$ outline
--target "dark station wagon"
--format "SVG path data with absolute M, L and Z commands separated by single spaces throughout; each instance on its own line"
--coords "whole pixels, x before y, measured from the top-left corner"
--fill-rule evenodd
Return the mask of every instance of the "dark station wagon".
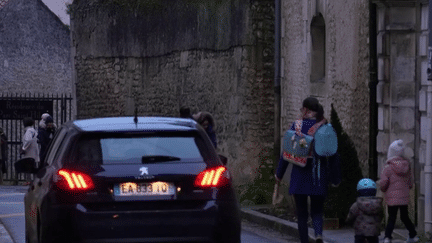
M 215 150 L 204 130 L 194 121 L 189 119 L 158 117 L 114 117 L 71 121 L 64 124 L 59 128 L 51 144 L 46 158 L 38 168 L 31 168 L 27 171 L 36 174 L 24 198 L 25 208 L 26 241 L 30 243 L 97 242 L 197 242 L 240 243 L 241 223 L 238 204 L 232 185 L 231 175 L 225 166 L 226 162 Z

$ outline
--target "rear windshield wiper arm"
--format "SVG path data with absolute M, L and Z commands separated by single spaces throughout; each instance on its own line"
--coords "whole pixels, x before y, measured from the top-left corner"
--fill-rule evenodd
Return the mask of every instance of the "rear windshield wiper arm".
M 153 155 L 149 156 L 142 156 L 142 162 L 143 164 L 146 163 L 160 162 L 173 161 L 177 161 L 181 160 L 181 158 L 172 156 L 164 156 L 158 155 L 156 156 Z

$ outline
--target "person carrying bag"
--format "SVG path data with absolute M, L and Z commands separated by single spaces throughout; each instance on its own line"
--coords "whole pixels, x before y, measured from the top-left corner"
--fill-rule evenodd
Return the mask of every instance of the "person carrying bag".
M 273 204 L 277 204 L 280 197 L 280 183 L 287 168 L 289 163 L 293 163 L 290 181 L 289 194 L 293 195 L 295 200 L 298 220 L 298 229 L 301 243 L 309 243 L 308 226 L 307 224 L 309 215 L 308 208 L 308 197 L 310 198 L 311 206 L 311 216 L 315 233 L 316 242 L 323 242 L 322 236 L 323 226 L 323 218 L 324 202 L 326 197 L 329 183 L 336 186 L 341 182 L 341 177 L 340 173 L 333 173 L 331 177 L 329 175 L 329 167 L 337 170 L 336 166 L 340 165 L 339 156 L 337 152 L 337 137 L 334 146 L 328 147 L 321 141 L 314 141 L 303 143 L 310 147 L 304 163 L 299 165 L 289 160 L 284 154 L 289 154 L 288 146 L 284 147 L 275 176 L 276 181 Z M 301 124 L 301 129 L 298 121 L 294 122 L 290 130 L 295 132 L 297 136 L 301 137 L 305 135 L 311 136 L 315 140 L 317 135 L 321 136 L 319 140 L 325 137 L 331 136 L 335 138 L 334 130 L 324 117 L 324 110 L 316 98 L 310 97 L 304 100 L 302 105 L 300 118 Z M 284 145 L 293 142 L 292 133 L 284 137 Z M 295 136 L 293 141 L 297 141 Z M 300 138 L 297 143 L 301 143 Z

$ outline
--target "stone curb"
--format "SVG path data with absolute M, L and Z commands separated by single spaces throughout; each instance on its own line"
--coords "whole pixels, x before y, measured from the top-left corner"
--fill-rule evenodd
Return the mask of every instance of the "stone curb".
M 289 221 L 285 220 L 272 216 L 260 213 L 251 209 L 241 208 L 241 214 L 242 218 L 251 222 L 259 224 L 265 227 L 273 229 L 281 233 L 291 235 L 289 236 L 299 237 L 297 228 L 297 224 Z M 309 232 L 309 242 L 315 243 L 315 239 Z

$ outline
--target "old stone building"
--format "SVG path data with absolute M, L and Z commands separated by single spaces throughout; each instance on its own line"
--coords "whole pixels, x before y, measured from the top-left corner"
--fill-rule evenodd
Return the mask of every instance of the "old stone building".
M 268 0 L 260 1 L 231 0 L 217 1 L 148 1 L 142 0 L 128 1 L 75 0 L 72 5 L 71 24 L 78 118 L 85 118 L 99 116 L 118 116 L 133 115 L 136 107 L 139 115 L 158 116 L 179 116 L 180 106 L 189 106 L 193 112 L 206 111 L 212 113 L 215 118 L 219 152 L 229 157 L 229 166 L 233 174 L 237 185 L 250 183 L 256 176 L 261 158 L 273 153 L 273 119 L 274 115 L 273 82 L 273 27 L 274 23 L 273 2 Z
M 378 178 L 386 160 L 388 146 L 396 139 L 403 139 L 407 145 L 406 156 L 410 159 L 415 182 L 414 188 L 411 192 L 410 215 L 420 230 L 431 232 L 431 221 L 430 180 L 431 141 L 427 142 L 430 135 L 430 119 L 427 111 L 429 98 L 427 92 L 430 83 L 427 79 L 428 55 L 427 49 L 429 29 L 428 22 L 429 10 L 428 1 L 414 0 L 397 0 L 353 1 L 300 0 L 296 1 L 282 1 L 281 18 L 281 93 L 282 99 L 281 106 L 282 126 L 286 129 L 296 117 L 302 99 L 308 96 L 315 96 L 325 104 L 325 110 L 328 115 L 332 103 L 341 118 L 343 127 L 355 143 L 359 158 L 362 163 L 363 175 Z
M 378 83 L 377 90 L 378 118 L 378 129 L 377 144 L 379 172 L 382 167 L 386 157 L 387 149 L 390 143 L 396 139 L 403 139 L 407 145 L 406 156 L 410 159 L 416 184 L 411 192 L 412 198 L 410 208 L 413 213 L 412 218 L 417 225 L 420 232 L 432 232 L 432 222 L 430 194 L 432 186 L 430 179 L 431 146 L 430 113 L 426 111 L 432 107 L 430 93 L 428 98 L 428 87 L 432 84 L 428 80 L 427 71 L 428 65 L 429 5 L 428 1 L 416 0 L 397 1 L 387 0 L 374 0 L 376 23 L 376 37 L 370 39 L 377 42 Z
M 367 0 L 355 1 L 297 0 L 281 1 L 281 56 L 282 60 L 281 75 L 281 119 L 282 131 L 286 130 L 298 116 L 302 100 L 309 96 L 317 97 L 324 106 L 326 119 L 330 119 L 330 109 L 332 103 L 340 118 L 343 127 L 355 144 L 364 174 L 368 174 L 369 146 L 369 70 L 369 28 L 368 24 L 369 12 Z
M 72 94 L 72 71 L 70 51 L 70 32 L 67 26 L 63 24 L 59 18 L 49 10 L 41 0 L 8 0 L 3 2 L 0 8 L 0 82 L 1 92 L 6 93 L 16 93 L 67 94 Z

